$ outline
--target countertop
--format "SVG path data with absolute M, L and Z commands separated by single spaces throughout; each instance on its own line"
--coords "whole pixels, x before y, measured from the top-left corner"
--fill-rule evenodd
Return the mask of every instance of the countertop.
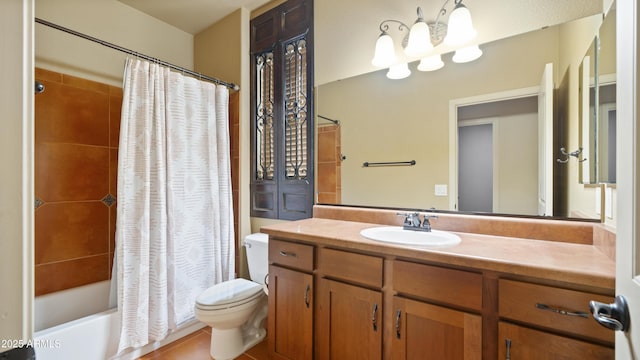
M 488 235 L 466 233 L 451 231 L 459 236 L 463 241 L 455 246 L 440 248 L 392 244 L 370 240 L 360 235 L 362 229 L 387 225 L 318 218 L 295 221 L 264 226 L 261 231 L 277 238 L 292 239 L 327 246 L 388 255 L 408 259 L 412 259 L 486 271 L 491 271 L 544 280 L 574 284 L 578 286 L 601 289 L 612 294 L 615 287 L 615 262 L 592 245 Z

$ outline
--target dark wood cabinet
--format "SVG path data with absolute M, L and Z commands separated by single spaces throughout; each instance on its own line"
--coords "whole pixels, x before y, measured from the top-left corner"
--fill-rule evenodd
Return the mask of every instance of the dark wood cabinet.
M 318 331 L 317 342 L 317 359 L 327 359 L 373 360 L 382 358 L 383 305 L 381 292 L 372 290 L 357 286 L 326 279 L 320 279 L 318 283 L 317 300 L 317 314 L 318 328 L 324 330 Z

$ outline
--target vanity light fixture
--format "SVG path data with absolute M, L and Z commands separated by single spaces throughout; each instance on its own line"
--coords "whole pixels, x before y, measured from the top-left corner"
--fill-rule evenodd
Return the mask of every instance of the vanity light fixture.
M 439 12 L 434 22 L 425 22 L 421 7 L 417 7 L 417 18 L 411 28 L 401 21 L 390 19 L 382 21 L 379 27 L 381 33 L 377 40 L 372 64 L 377 67 L 389 67 L 387 77 L 393 79 L 401 79 L 410 75 L 410 71 L 406 62 L 401 62 L 395 52 L 394 42 L 389 32 L 391 23 L 398 24 L 398 30 L 406 32 L 402 41 L 402 45 L 405 55 L 410 58 L 421 59 L 417 70 L 424 71 L 434 71 L 444 66 L 440 54 L 428 56 L 439 43 L 452 47 L 460 47 L 454 55 L 453 61 L 459 63 L 473 61 L 481 56 L 482 52 L 477 45 L 468 45 L 476 37 L 477 33 L 473 26 L 469 10 L 462 4 L 462 0 L 454 0 L 455 6 L 449 17 L 449 25 L 440 20 L 447 12 L 446 7 L 450 0 L 446 0 Z

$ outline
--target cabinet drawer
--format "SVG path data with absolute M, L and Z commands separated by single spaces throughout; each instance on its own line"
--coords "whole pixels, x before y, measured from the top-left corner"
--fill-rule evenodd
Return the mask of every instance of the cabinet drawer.
M 553 334 L 527 328 L 500 321 L 499 324 L 498 359 L 538 360 L 539 359 L 566 359 L 587 360 L 594 359 L 600 360 L 615 359 L 614 349 L 612 348 Z
M 269 263 L 281 265 L 292 268 L 310 272 L 314 270 L 313 256 L 314 258 L 314 246 L 278 240 L 274 239 L 269 239 Z
M 482 275 L 476 273 L 402 261 L 394 261 L 393 270 L 393 284 L 394 290 L 400 293 L 411 295 L 444 303 L 455 305 L 474 310 L 482 310 Z
M 371 286 L 378 288 L 382 288 L 383 264 L 383 259 L 379 257 L 360 254 L 330 249 L 320 248 L 318 256 L 318 268 L 321 273 L 329 277 Z
M 604 303 L 611 303 L 615 300 L 611 297 L 584 292 L 565 289 L 504 279 L 499 279 L 499 317 L 515 320 L 562 332 L 584 336 L 613 343 L 614 339 L 614 332 L 601 326 L 593 319 L 589 309 L 589 301 L 594 300 Z M 574 315 L 578 313 L 583 316 Z

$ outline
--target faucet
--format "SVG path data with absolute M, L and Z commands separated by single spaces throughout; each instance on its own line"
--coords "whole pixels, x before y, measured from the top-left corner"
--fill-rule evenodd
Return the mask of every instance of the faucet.
M 403 229 L 407 230 L 418 231 L 424 231 L 429 232 L 432 230 L 429 218 L 438 218 L 434 215 L 430 215 L 424 214 L 422 222 L 420 219 L 420 214 L 417 212 L 413 212 L 411 213 L 397 213 L 398 216 L 405 216 L 403 225 Z

